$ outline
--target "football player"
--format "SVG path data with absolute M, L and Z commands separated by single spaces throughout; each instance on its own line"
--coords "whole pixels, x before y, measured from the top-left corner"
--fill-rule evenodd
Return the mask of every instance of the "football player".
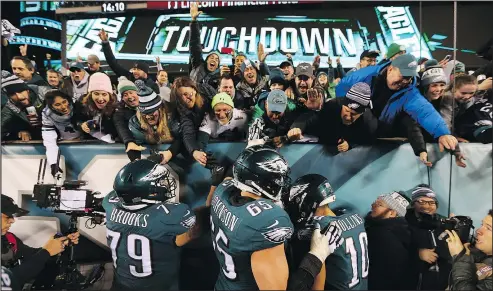
M 11 271 L 3 266 L 1 266 L 2 271 L 1 276 L 1 290 L 4 291 L 18 291 L 22 290 L 19 285 L 15 280 Z
M 234 179 L 225 181 L 217 187 L 212 198 L 211 207 L 211 230 L 213 246 L 220 265 L 219 275 L 214 290 L 286 290 L 286 288 L 300 290 L 307 290 L 311 288 L 315 276 L 319 273 L 323 262 L 330 252 L 334 252 L 335 244 L 331 249 L 327 240 L 333 235 L 321 234 L 319 228 L 316 232 L 317 239 L 313 242 L 310 254 L 305 258 L 297 271 L 293 276 L 289 276 L 288 266 L 285 253 L 284 244 L 290 237 L 293 231 L 293 226 L 286 212 L 273 202 L 280 200 L 282 190 L 289 185 L 289 174 L 290 170 L 286 161 L 278 152 L 273 149 L 260 146 L 252 146 L 243 151 L 233 165 L 233 173 Z M 325 240 L 322 244 L 318 243 L 321 237 Z
M 116 176 L 114 183 L 114 191 L 110 192 L 104 199 L 103 206 L 106 212 L 107 230 L 107 242 L 111 249 L 115 269 L 112 290 L 163 290 L 178 289 L 178 275 L 180 263 L 180 248 L 195 237 L 195 215 L 186 204 L 168 202 L 171 198 L 175 197 L 176 182 L 166 167 L 149 160 L 136 160 L 123 167 Z
M 342 232 L 344 240 L 344 245 L 326 258 L 325 263 L 326 276 L 325 281 L 325 290 L 366 290 L 369 264 L 367 247 L 368 243 L 363 219 L 360 215 L 353 213 L 348 213 L 337 216 L 329 207 L 329 203 L 335 201 L 335 194 L 326 178 L 317 174 L 307 174 L 297 179 L 290 188 L 289 195 L 282 195 L 285 208 L 295 226 L 294 234 L 290 244 L 293 255 L 293 263 L 296 267 L 304 254 L 308 251 L 309 241 L 314 224 L 318 223 L 322 228 L 332 222 L 336 224 Z

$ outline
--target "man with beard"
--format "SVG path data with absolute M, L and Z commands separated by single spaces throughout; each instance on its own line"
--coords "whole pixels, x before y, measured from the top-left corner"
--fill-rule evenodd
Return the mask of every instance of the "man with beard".
M 99 72 L 104 73 L 104 72 L 101 68 L 101 64 L 98 56 L 93 54 L 90 54 L 87 58 L 88 69 L 87 72 L 91 75 L 97 72 Z
M 85 70 L 82 63 L 76 62 L 72 62 L 69 69 L 71 73 L 69 78 L 64 79 L 61 86 L 61 91 L 70 96 L 74 103 L 80 100 L 88 93 L 89 77 L 90 76 Z
M 407 222 L 404 217 L 406 213 L 406 209 L 409 205 L 409 200 L 402 192 L 394 192 L 390 194 L 380 195 L 371 206 L 371 210 L 365 218 L 365 227 L 368 238 L 368 257 L 371 264 L 371 268 L 368 278 L 368 290 L 410 290 L 415 289 L 417 276 L 412 267 L 414 251 L 411 247 L 411 234 L 409 230 Z
M 118 94 L 122 97 L 115 110 L 113 117 L 113 121 L 118 135 L 125 145 L 127 155 L 131 161 L 132 161 L 140 156 L 140 152 L 146 148 L 135 144 L 135 140 L 133 135 L 129 128 L 129 120 L 135 115 L 139 102 L 139 97 L 137 94 L 137 88 L 134 83 L 129 81 L 126 77 L 122 76 L 118 78 Z
M 344 98 L 334 98 L 325 103 L 319 114 L 312 114 L 309 118 L 299 125 L 295 122 L 293 126 L 300 128 L 302 132 L 319 137 L 319 142 L 329 146 L 337 146 L 338 152 L 345 152 L 351 149 L 357 144 L 371 144 L 376 130 L 374 118 L 367 109 L 371 107 L 371 93 L 369 85 L 361 82 L 355 84 L 348 92 Z M 330 126 L 330 130 L 326 130 L 326 126 Z
M 257 102 L 261 93 L 266 87 L 269 80 L 268 74 L 262 74 L 261 71 L 268 72 L 268 68 L 264 62 L 266 56 L 263 52 L 263 48 L 260 48 L 262 44 L 259 44 L 259 50 L 258 50 L 260 65 L 260 70 L 256 67 L 254 62 L 248 59 L 243 62 L 240 69 L 241 71 L 242 80 L 240 82 L 236 87 L 238 100 L 238 108 L 250 112 L 253 108 Z
M 31 84 L 41 86 L 48 86 L 47 82 L 37 73 L 32 62 L 27 57 L 19 56 L 14 56 L 11 61 L 12 72 L 20 79 L 27 83 L 27 84 Z
M 255 110 L 252 117 L 252 121 L 249 127 L 248 134 L 248 145 L 262 144 L 270 138 L 276 147 L 280 147 L 289 140 L 293 141 L 298 140 L 303 138 L 302 131 L 298 128 L 292 128 L 293 123 L 302 124 L 304 120 L 298 120 L 298 118 L 306 118 L 305 115 L 300 115 L 301 110 L 295 103 L 288 99 L 286 95 L 283 91 L 277 89 L 261 96 L 265 97 L 260 99 L 258 104 L 255 106 Z
M 33 139 L 38 140 L 41 138 L 41 130 L 40 113 L 41 101 L 36 94 L 29 88 L 25 82 L 14 75 L 10 75 L 7 71 L 2 71 L 2 89 L 8 97 L 8 100 L 1 112 L 1 122 L 2 140 L 16 140 L 29 141 Z
M 220 60 L 220 56 L 218 52 L 211 52 L 204 61 L 202 55 L 202 45 L 200 41 L 200 28 L 197 19 L 202 12 L 198 10 L 198 3 L 190 3 L 190 14 L 192 20 L 190 24 L 190 37 L 189 41 L 190 59 L 189 72 L 191 79 L 198 84 L 205 83 L 217 89 L 220 74 L 219 70 Z
M 307 93 L 310 88 L 311 90 L 313 83 L 313 67 L 311 64 L 307 63 L 300 63 L 296 68 L 296 75 L 295 80 L 296 84 L 296 88 L 299 94 L 299 99 L 303 99 L 306 101 L 307 97 Z M 299 100 L 299 101 L 303 103 L 303 100 Z
M 149 70 L 149 65 L 143 61 L 139 61 L 135 63 L 133 67 L 130 71 L 122 67 L 117 61 L 112 51 L 109 41 L 108 35 L 104 29 L 100 29 L 99 36 L 102 42 L 102 47 L 103 51 L 106 61 L 110 67 L 117 76 L 125 76 L 129 80 L 133 82 L 137 80 L 143 80 L 147 86 L 153 89 L 153 91 L 159 94 L 159 88 L 155 82 L 148 76 Z

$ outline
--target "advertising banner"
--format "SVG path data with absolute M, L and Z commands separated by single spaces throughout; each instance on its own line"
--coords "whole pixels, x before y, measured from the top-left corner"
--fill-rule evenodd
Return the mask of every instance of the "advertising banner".
M 213 51 L 219 51 L 225 46 L 244 53 L 252 60 L 256 60 L 257 43 L 261 42 L 268 54 L 267 63 L 271 66 L 276 66 L 286 59 L 286 54 L 292 54 L 295 62 L 312 62 L 315 56 L 320 55 L 323 59 L 320 66 L 327 67 L 327 57 L 334 59 L 339 56 L 344 67 L 352 67 L 357 63 L 362 52 L 366 49 L 378 50 L 382 52 L 382 58 L 391 43 L 396 42 L 406 47 L 407 51 L 418 57 L 431 58 L 431 50 L 417 28 L 415 21 L 408 7 L 375 7 L 371 9 L 360 9 L 303 10 L 303 15 L 296 15 L 294 11 L 263 9 L 254 14 L 217 12 L 212 9 L 205 10 L 198 20 L 201 26 L 201 38 L 204 56 Z M 154 16 L 134 16 L 73 20 L 67 21 L 67 57 L 73 59 L 80 55 L 95 53 L 104 60 L 98 33 L 102 28 L 108 32 L 111 45 L 117 59 L 130 60 L 154 60 L 155 56 L 159 56 L 162 62 L 168 64 L 189 64 L 189 26 L 191 19 L 189 13 L 182 14 L 169 14 Z M 231 55 L 222 55 L 222 63 L 231 63 Z

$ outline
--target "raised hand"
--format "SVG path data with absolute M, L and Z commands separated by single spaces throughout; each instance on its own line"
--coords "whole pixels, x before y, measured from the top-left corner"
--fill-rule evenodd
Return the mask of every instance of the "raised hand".
M 193 21 L 195 21 L 201 13 L 203 12 L 198 10 L 198 2 L 193 2 L 195 3 L 191 3 L 190 8 L 190 14 Z
M 108 40 L 108 35 L 105 31 L 104 29 L 101 29 L 98 35 L 100 38 L 102 42 L 107 42 Z

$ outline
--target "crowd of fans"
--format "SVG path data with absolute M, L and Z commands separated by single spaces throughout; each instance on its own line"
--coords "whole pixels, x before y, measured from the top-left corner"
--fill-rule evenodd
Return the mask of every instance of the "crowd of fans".
M 221 56 L 219 52 L 212 52 L 203 58 L 199 23 L 195 20 L 201 13 L 196 7 L 191 6 L 189 75 L 178 77 L 171 84 L 158 56 L 156 60 L 158 71 L 156 80 L 151 79 L 147 62 L 138 61 L 132 68 L 123 68 L 114 57 L 106 31 L 101 30 L 99 35 L 107 64 L 118 77 L 118 83 L 113 84 L 102 69 L 98 56 L 90 54 L 85 62 L 80 57 L 61 72 L 48 69 L 45 80 L 36 70 L 35 63 L 27 58 L 27 45 L 19 47 L 21 56 L 14 56 L 10 63 L 12 73 L 2 70 L 2 140 L 43 140 L 49 159 L 53 163 L 57 150 L 57 140 L 97 139 L 109 143 L 123 143 L 130 160 L 138 159 L 145 145 L 173 144 L 163 155 L 164 164 L 178 154 L 192 157 L 203 166 L 207 163 L 207 145 L 209 141 L 246 141 L 250 144 L 270 143 L 279 147 L 288 142 L 320 142 L 339 152 L 344 152 L 359 145 L 371 144 L 378 138 L 403 137 L 408 139 L 416 155 L 426 166 L 431 166 L 426 150 L 426 142 L 435 142 L 454 153 L 458 166 L 465 167 L 464 158 L 456 141 L 491 143 L 492 101 L 492 85 L 491 72 L 466 73 L 464 64 L 458 61 L 417 59 L 407 52 L 404 46 L 391 43 L 386 55 L 380 57 L 380 52 L 365 50 L 354 68 L 346 72 L 337 57 L 335 69 L 331 58 L 327 59 L 328 69 L 320 68 L 321 57 L 317 56 L 312 63 L 299 63 L 296 67 L 290 54 L 278 67 L 270 68 L 265 63 L 267 56 L 260 42 L 257 51 L 258 60 L 250 60 L 241 52 L 232 52 L 233 64 L 220 64 Z

